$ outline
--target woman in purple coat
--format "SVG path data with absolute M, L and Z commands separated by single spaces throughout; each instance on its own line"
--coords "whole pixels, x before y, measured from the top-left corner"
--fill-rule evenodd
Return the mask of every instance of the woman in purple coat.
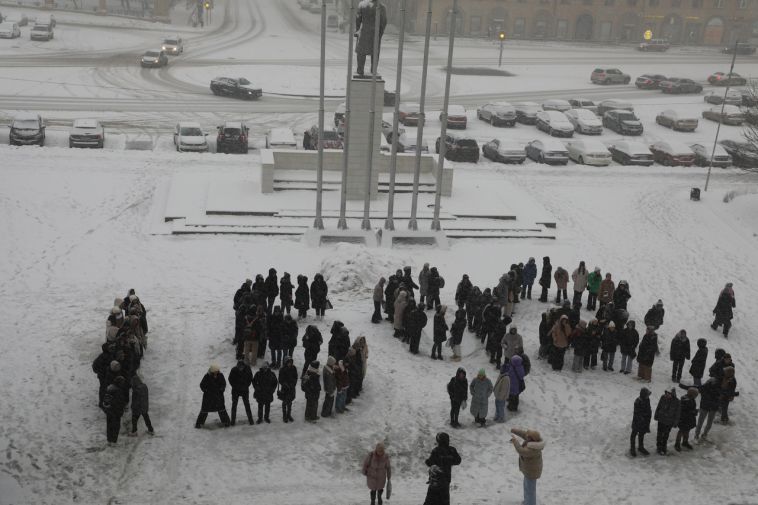
M 519 400 L 519 395 L 525 388 L 524 381 L 525 373 L 523 365 L 523 359 L 518 355 L 514 355 L 511 359 L 508 373 L 510 377 L 510 396 L 509 394 L 507 409 L 510 411 L 514 412 L 518 410 Z

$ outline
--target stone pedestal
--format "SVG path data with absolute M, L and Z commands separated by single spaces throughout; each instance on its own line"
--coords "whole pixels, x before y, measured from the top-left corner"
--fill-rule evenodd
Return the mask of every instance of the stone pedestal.
M 365 200 L 367 180 L 371 176 L 371 199 L 375 199 L 378 194 L 378 177 L 380 162 L 381 130 L 384 95 L 384 81 L 377 78 L 374 108 L 374 138 L 372 150 L 373 154 L 372 159 L 373 170 L 369 170 L 368 162 L 369 142 L 369 133 L 371 118 L 371 105 L 372 79 L 368 78 L 359 79 L 354 77 L 351 82 L 350 97 L 350 119 L 347 125 L 349 132 L 347 187 L 347 200 Z

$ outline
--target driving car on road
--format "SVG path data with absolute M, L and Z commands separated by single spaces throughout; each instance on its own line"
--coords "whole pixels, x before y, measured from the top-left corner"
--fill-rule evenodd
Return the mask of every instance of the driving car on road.
M 589 135 L 600 135 L 603 131 L 602 122 L 593 112 L 588 109 L 572 109 L 564 113 L 573 126 L 576 132 Z
M 20 114 L 15 117 L 10 125 L 9 140 L 10 145 L 35 145 L 43 146 L 45 139 L 45 125 L 43 120 L 39 114 L 30 114 Z
M 72 128 L 69 133 L 69 147 L 84 147 L 103 148 L 105 135 L 102 125 L 96 119 L 76 119 L 73 123 Z
M 577 163 L 596 166 L 606 166 L 610 164 L 612 160 L 610 152 L 604 144 L 598 140 L 594 139 L 580 139 L 566 142 L 566 146 L 569 158 Z
M 529 142 L 525 148 L 527 156 L 531 159 L 540 163 L 555 165 L 566 165 L 568 162 L 568 152 L 565 146 L 559 141 L 555 139 L 548 138 L 544 139 L 539 139 Z
M 695 155 L 691 149 L 685 144 L 675 141 L 659 141 L 650 145 L 649 149 L 653 154 L 654 160 L 662 165 L 671 166 L 690 166 L 694 163 Z
M 732 105 L 724 105 L 722 106 L 716 106 L 702 112 L 702 116 L 707 119 L 729 125 L 740 126 L 745 120 L 745 115 L 739 107 Z
M 697 127 L 699 122 L 697 118 L 686 115 L 682 115 L 672 109 L 668 109 L 663 111 L 656 116 L 656 123 L 662 126 L 678 131 L 682 131 L 693 132 Z
M 153 51 L 151 50 L 144 53 L 140 60 L 141 67 L 147 68 L 162 67 L 168 65 L 168 59 L 166 55 L 163 51 Z
M 483 121 L 487 121 L 493 126 L 514 126 L 516 121 L 516 112 L 514 107 L 510 104 L 506 102 L 497 102 L 484 105 L 477 110 L 477 118 Z
M 524 103 L 514 104 L 514 108 L 516 115 L 516 121 L 522 124 L 529 125 L 534 125 L 537 119 L 536 114 L 541 110 L 539 105 L 534 102 L 522 102 Z
M 731 74 L 722 72 L 715 72 L 709 76 L 707 80 L 711 85 L 718 86 L 741 86 L 747 84 L 747 80 L 743 77 L 736 73 L 732 72 Z
M 595 68 L 591 74 L 591 82 L 597 84 L 603 84 L 607 85 L 612 84 L 628 84 L 632 78 L 629 75 L 622 72 L 616 68 Z
M 617 133 L 624 135 L 641 135 L 643 132 L 643 126 L 642 124 L 633 112 L 625 110 L 613 110 L 605 113 L 602 122 L 603 126 Z
M 635 86 L 640 89 L 658 89 L 660 82 L 667 80 L 666 76 L 659 74 L 644 74 L 635 79 Z
M 505 139 L 494 139 L 482 145 L 482 155 L 486 158 L 496 162 L 507 163 L 523 163 L 526 157 L 526 153 L 524 147 L 513 140 Z
M 613 160 L 623 165 L 632 165 L 651 166 L 654 162 L 653 154 L 645 144 L 637 141 L 617 141 L 608 148 L 611 154 Z
M 445 153 L 445 159 L 452 161 L 472 162 L 475 163 L 479 161 L 479 146 L 475 139 L 465 136 L 447 134 L 445 141 L 446 150 Z M 440 139 L 438 136 L 435 146 L 435 152 L 440 154 Z
M 722 145 L 716 145 L 714 152 L 712 144 L 708 146 L 696 143 L 689 146 L 695 155 L 695 159 L 694 164 L 698 166 L 709 166 L 712 153 L 713 151 L 713 167 L 726 167 L 732 164 L 732 158 Z
M 648 41 L 644 41 L 638 45 L 638 51 L 649 52 L 654 51 L 659 52 L 663 52 L 667 51 L 670 47 L 670 42 L 666 39 L 652 39 Z
M 734 45 L 727 46 L 722 49 L 722 53 L 727 54 L 732 54 L 736 52 L 739 55 L 750 55 L 756 53 L 756 47 L 748 43 L 737 43 L 736 46 Z
M 538 129 L 543 131 L 552 136 L 572 137 L 574 133 L 574 126 L 569 120 L 563 112 L 552 110 L 547 111 L 541 111 L 537 113 L 537 120 L 536 125 Z
M 204 133 L 198 122 L 180 122 L 176 124 L 173 139 L 174 144 L 178 152 L 208 152 L 209 148 L 206 138 L 207 134 Z
M 254 86 L 250 81 L 244 78 L 215 77 L 210 84 L 210 88 L 214 95 L 221 96 L 227 96 L 245 99 L 256 99 L 262 97 L 262 89 Z
M 162 46 L 162 50 L 171 55 L 178 55 L 183 53 L 183 42 L 181 37 L 170 37 L 163 40 Z
M 675 93 L 679 94 L 688 93 L 699 93 L 703 91 L 703 86 L 690 79 L 671 77 L 659 83 L 659 87 L 663 93 Z
M 722 92 L 714 91 L 709 93 L 704 96 L 704 102 L 717 105 L 724 103 L 738 106 L 743 104 L 743 96 L 741 91 L 731 89 L 727 91 L 726 96 Z
M 225 153 L 236 152 L 245 154 L 249 151 L 248 142 L 249 133 L 247 125 L 239 121 L 227 121 L 217 128 L 217 143 L 216 152 Z

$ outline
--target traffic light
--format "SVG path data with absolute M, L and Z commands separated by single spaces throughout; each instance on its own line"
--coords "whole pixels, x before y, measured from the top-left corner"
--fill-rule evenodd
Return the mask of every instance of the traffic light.
M 501 41 L 505 40 L 506 35 L 504 31 L 500 31 L 498 35 L 499 40 L 501 40 Z

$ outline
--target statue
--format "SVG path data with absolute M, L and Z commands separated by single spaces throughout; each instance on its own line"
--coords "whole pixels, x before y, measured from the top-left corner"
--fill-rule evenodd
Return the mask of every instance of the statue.
M 374 75 L 377 71 L 379 48 L 377 48 L 377 62 L 374 61 L 374 44 L 377 6 L 380 10 L 379 34 L 379 46 L 387 23 L 386 7 L 378 0 L 362 0 L 358 7 L 358 12 L 356 18 L 356 31 L 361 30 L 354 35 L 358 38 L 355 50 L 357 57 L 357 76 L 363 76 L 366 58 L 368 54 L 371 58 L 371 74 Z

